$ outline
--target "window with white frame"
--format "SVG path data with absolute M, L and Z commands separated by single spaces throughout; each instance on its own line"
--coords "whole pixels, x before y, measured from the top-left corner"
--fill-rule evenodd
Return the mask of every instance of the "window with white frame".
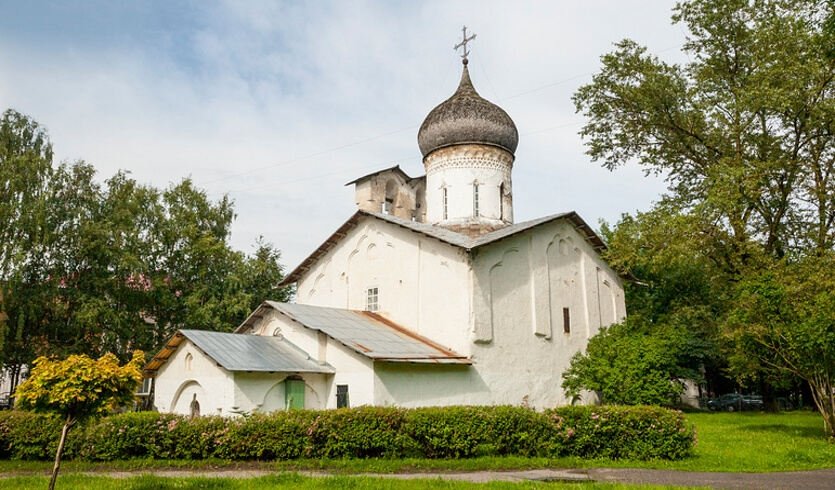
M 374 312 L 374 311 L 378 311 L 379 305 L 379 292 L 377 287 L 367 288 L 367 297 L 366 310 Z

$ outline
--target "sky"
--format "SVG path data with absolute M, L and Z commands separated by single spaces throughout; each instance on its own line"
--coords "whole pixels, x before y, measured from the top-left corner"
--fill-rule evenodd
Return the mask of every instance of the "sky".
M 237 217 L 230 236 L 233 247 L 250 254 L 259 235 L 280 249 L 288 271 L 296 266 L 355 211 L 352 188 L 343 185 L 359 176 L 397 164 L 413 177 L 424 173 L 415 135 L 428 112 L 454 92 L 460 78 L 461 62 L 453 47 L 460 39 L 463 24 L 478 36 L 470 45 L 470 74 L 479 94 L 506 109 L 521 134 L 513 170 L 514 213 L 517 222 L 574 209 L 596 229 L 601 221 L 616 222 L 621 214 L 647 210 L 667 188 L 661 178 L 648 176 L 634 163 L 610 172 L 588 157 L 578 132 L 585 121 L 573 106 L 571 95 L 600 69 L 600 57 L 625 37 L 633 39 L 668 62 L 687 61 L 680 51 L 686 32 L 670 20 L 673 0 L 434 1 L 156 1 L 134 2 L 102 0 L 74 1 L 0 0 L 0 110 L 12 108 L 29 115 L 49 130 L 57 161 L 83 160 L 95 166 L 102 181 L 123 169 L 138 181 L 164 188 L 188 176 L 215 200 L 226 194 L 234 200 Z

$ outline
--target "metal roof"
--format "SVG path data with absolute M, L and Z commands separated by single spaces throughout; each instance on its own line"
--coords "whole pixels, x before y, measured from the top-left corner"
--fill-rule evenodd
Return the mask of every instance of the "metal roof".
M 463 249 L 468 252 L 541 225 L 560 219 L 570 222 L 596 251 L 601 252 L 605 251 L 607 247 L 603 241 L 588 224 L 575 212 L 570 212 L 555 214 L 524 222 L 512 224 L 500 229 L 485 234 L 475 238 L 439 226 L 402 219 L 391 215 L 362 210 L 358 210 L 341 226 L 284 279 L 279 285 L 283 286 L 293 284 L 323 256 L 336 246 L 359 222 L 362 217 L 369 217 L 388 222 Z
M 320 364 L 301 349 L 285 339 L 268 336 L 260 336 L 197 330 L 179 330 L 150 362 L 143 368 L 147 372 L 156 372 L 170 357 L 185 339 L 191 341 L 196 347 L 226 370 L 236 372 L 298 372 L 335 373 L 333 367 L 327 364 Z
M 262 318 L 266 309 L 272 309 L 309 329 L 319 331 L 362 355 L 375 360 L 397 362 L 471 364 L 469 359 L 372 312 L 266 301 L 235 331 L 243 332 L 253 325 L 256 320 Z

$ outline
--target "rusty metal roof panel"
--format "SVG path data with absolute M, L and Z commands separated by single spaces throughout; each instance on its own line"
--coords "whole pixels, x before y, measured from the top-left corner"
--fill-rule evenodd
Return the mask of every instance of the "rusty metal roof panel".
M 180 330 L 184 337 L 225 369 L 237 372 L 245 371 L 258 372 L 300 372 L 333 373 L 334 369 L 329 365 L 319 363 L 302 350 L 287 340 L 275 337 L 234 334 L 199 330 Z
M 429 340 L 374 313 L 343 309 L 267 301 L 265 304 L 310 329 L 320 331 L 344 345 L 369 358 L 394 362 L 415 362 L 431 360 L 437 360 L 441 362 L 470 364 L 469 359 Z

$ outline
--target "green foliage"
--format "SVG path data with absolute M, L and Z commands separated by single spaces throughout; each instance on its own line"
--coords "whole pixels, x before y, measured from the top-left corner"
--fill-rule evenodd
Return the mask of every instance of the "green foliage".
M 580 399 L 582 389 L 596 392 L 603 404 L 648 405 L 676 405 L 683 389 L 681 379 L 694 379 L 697 374 L 679 364 L 680 360 L 688 356 L 688 347 L 692 344 L 691 333 L 685 329 L 662 328 L 642 329 L 642 324 L 630 317 L 623 323 L 604 328 L 589 341 L 586 352 L 579 352 L 572 358 L 570 366 L 563 374 L 563 387 L 570 398 Z
M 417 445 L 421 453 L 430 458 L 448 458 L 471 457 L 476 455 L 480 446 L 489 441 L 487 420 L 484 415 L 491 409 L 483 407 L 462 406 L 460 407 L 431 407 L 415 410 L 409 414 L 405 429 Z
M 16 267 L 20 265 L 26 254 L 26 246 L 37 240 L 39 222 L 43 204 L 43 193 L 52 163 L 53 151 L 46 131 L 30 118 L 9 108 L 0 116 L 0 245 L 0 284 L 8 280 Z
M 51 414 L 39 414 L 27 411 L 13 410 L 0 413 L 0 458 L 9 458 L 25 460 L 48 460 L 54 455 L 58 442 L 56 436 L 61 430 L 61 419 Z
M 749 274 L 738 285 L 739 296 L 728 321 L 729 329 L 727 334 L 734 349 L 731 358 L 731 365 L 740 377 L 761 372 L 778 376 L 788 373 L 800 377 L 809 383 L 815 403 L 824 420 L 825 430 L 829 436 L 835 438 L 835 276 L 835 254 L 828 253 L 792 262 L 782 261 L 769 268 Z
M 683 65 L 670 64 L 646 53 L 647 49 L 628 39 L 618 43 L 615 51 L 602 57 L 602 68 L 589 85 L 579 88 L 574 98 L 577 109 L 589 119 L 580 133 L 587 141 L 589 155 L 611 169 L 636 161 L 649 172 L 664 173 L 670 184 L 670 199 L 713 222 L 714 236 L 728 235 L 737 247 L 755 243 L 770 255 L 781 256 L 794 247 L 824 250 L 832 248 L 835 221 L 819 218 L 832 215 L 835 184 L 835 148 L 832 142 L 832 123 L 835 112 L 835 67 L 829 55 L 831 36 L 824 27 L 828 0 L 693 0 L 676 4 L 673 19 L 690 33 L 683 49 L 690 61 Z
M 649 460 L 654 459 L 680 459 L 689 455 L 692 449 L 696 430 L 685 419 L 683 413 L 656 407 L 590 406 L 572 406 L 553 409 L 546 412 L 558 425 L 570 433 L 566 446 L 570 455 L 587 458 L 598 457 L 617 459 Z
M 402 410 L 379 407 L 359 407 L 317 412 L 316 417 L 308 429 L 310 445 L 306 453 L 306 457 L 345 458 L 392 457 L 402 457 L 409 452 L 412 441 L 404 430 L 404 424 L 408 415 Z
M 611 170 L 635 162 L 648 172 L 663 175 L 669 184 L 668 193 L 648 212 L 625 217 L 612 229 L 605 230 L 611 248 L 607 257 L 616 268 L 637 278 L 626 290 L 632 327 L 663 344 L 667 336 L 682 334 L 683 343 L 674 362 L 677 370 L 703 371 L 713 381 L 730 370 L 740 383 L 757 383 L 767 397 L 774 386 L 795 384 L 800 374 L 780 352 L 760 345 L 754 319 L 747 325 L 736 312 L 749 301 L 736 286 L 782 260 L 794 263 L 805 257 L 831 253 L 835 244 L 835 142 L 832 136 L 835 113 L 834 11 L 831 0 L 693 0 L 677 3 L 672 17 L 689 35 L 683 49 L 689 62 L 681 64 L 668 63 L 627 38 L 601 58 L 601 70 L 573 97 L 577 110 L 588 119 L 581 132 L 590 156 Z M 615 350 L 599 348 L 582 370 L 586 379 L 592 363 L 617 362 Z M 827 347 L 805 350 L 810 359 L 826 358 Z M 782 368 L 762 369 L 763 358 L 781 364 Z M 662 355 L 656 368 L 667 372 L 669 359 Z M 622 347 L 633 353 L 633 346 L 624 340 Z M 830 308 L 819 302 L 818 315 Z M 575 378 L 570 387 L 583 386 Z M 657 351 L 656 341 L 648 345 Z
M 264 300 L 288 300 L 290 290 L 276 287 L 283 277 L 279 251 L 260 239 L 251 255 L 232 250 L 229 240 L 234 214 L 233 203 L 227 196 L 214 201 L 187 178 L 162 190 L 138 182 L 122 171 L 100 182 L 93 166 L 82 161 L 53 165 L 51 144 L 45 131 L 29 118 L 9 109 L 0 120 L 0 363 L 16 372 L 20 366 L 30 364 L 36 357 L 86 354 L 96 358 L 110 351 L 125 362 L 133 350 L 155 351 L 179 328 L 186 326 L 225 331 L 239 323 Z
M 627 458 L 681 458 L 693 443 L 693 430 L 685 426 L 681 413 L 658 408 L 636 407 L 570 407 L 541 412 L 523 407 L 474 407 L 458 406 L 414 409 L 367 407 L 321 411 L 286 411 L 240 418 L 201 417 L 193 418 L 151 412 L 122 414 L 88 421 L 68 438 L 67 453 L 70 457 L 90 461 L 109 461 L 134 458 L 172 459 L 293 460 L 303 458 L 394 458 L 417 457 L 439 459 L 502 456 L 548 457 L 567 456 Z M 49 440 L 37 432 L 41 426 L 44 430 L 58 422 L 44 416 L 20 411 L 0 413 L 0 456 L 21 459 L 46 459 L 49 455 Z

